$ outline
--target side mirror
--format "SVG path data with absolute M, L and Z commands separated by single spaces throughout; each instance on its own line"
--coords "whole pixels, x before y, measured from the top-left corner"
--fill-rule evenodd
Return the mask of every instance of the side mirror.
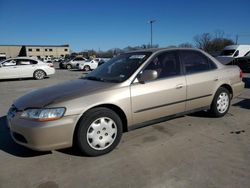
M 158 76 L 158 74 L 156 70 L 145 70 L 138 76 L 138 80 L 140 83 L 144 83 L 148 81 L 155 80 Z

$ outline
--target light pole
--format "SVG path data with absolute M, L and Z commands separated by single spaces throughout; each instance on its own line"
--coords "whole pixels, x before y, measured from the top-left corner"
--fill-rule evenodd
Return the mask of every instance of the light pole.
M 151 39 L 151 44 L 150 42 L 151 49 L 153 45 L 153 23 L 157 21 L 155 20 L 149 20 L 148 23 L 150 23 Z

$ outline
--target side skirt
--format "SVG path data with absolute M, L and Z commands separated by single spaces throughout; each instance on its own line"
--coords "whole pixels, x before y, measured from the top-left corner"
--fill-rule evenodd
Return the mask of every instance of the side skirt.
M 128 127 L 128 131 L 134 130 L 140 128 L 145 127 L 150 125 L 159 123 L 172 119 L 183 116 L 189 114 L 197 112 L 206 110 L 210 109 L 210 106 L 206 106 L 206 107 L 199 108 L 192 110 L 179 113 L 168 116 L 163 117 L 156 119 L 144 122 L 137 124 L 132 125 Z

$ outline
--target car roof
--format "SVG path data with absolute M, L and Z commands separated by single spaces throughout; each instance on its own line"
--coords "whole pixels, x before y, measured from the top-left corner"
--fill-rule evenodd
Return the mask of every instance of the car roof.
M 23 56 L 21 57 L 9 58 L 10 59 L 26 59 L 35 60 L 39 60 L 37 58 L 33 57 L 27 57 Z
M 196 48 L 181 48 L 175 47 L 177 48 L 170 47 L 168 48 L 154 48 L 144 49 L 136 50 L 128 52 L 125 53 L 143 52 L 150 52 L 152 53 L 164 51 L 180 50 L 188 50 L 201 51 L 200 49 Z

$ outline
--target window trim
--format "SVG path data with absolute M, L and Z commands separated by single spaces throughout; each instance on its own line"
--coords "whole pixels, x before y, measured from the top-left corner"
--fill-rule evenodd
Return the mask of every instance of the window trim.
M 15 60 L 19 63 L 20 60 L 27 61 L 31 62 L 29 63 L 31 64 L 16 64 L 16 66 L 21 66 L 34 65 L 38 64 L 38 61 L 31 59 L 17 59 Z M 32 63 L 32 62 L 36 62 L 37 63 Z
M 242 57 L 250 57 L 250 51 L 249 51 Z M 249 54 L 249 56 L 246 55 Z

